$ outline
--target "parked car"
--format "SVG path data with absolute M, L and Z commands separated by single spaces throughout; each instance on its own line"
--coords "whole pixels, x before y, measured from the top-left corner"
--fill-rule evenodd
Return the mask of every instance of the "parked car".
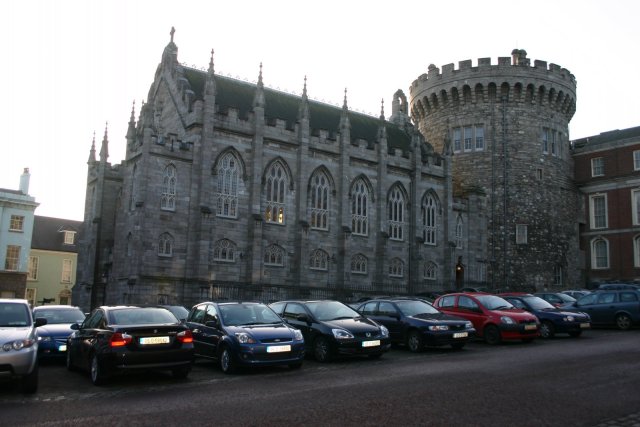
M 33 308 L 33 317 L 37 319 L 42 318 L 46 319 L 46 325 L 38 328 L 38 356 L 41 360 L 65 357 L 67 346 L 67 339 L 73 331 L 70 326 L 75 323 L 80 323 L 84 320 L 85 315 L 80 308 L 67 305 L 45 305 Z
M 265 304 L 252 302 L 206 302 L 193 306 L 185 323 L 194 335 L 195 356 L 218 360 L 223 373 L 234 373 L 238 367 L 286 365 L 293 369 L 301 367 L 305 356 L 304 340 L 301 332 L 285 323 L 274 311 Z
M 67 354 L 66 363 L 69 370 L 79 368 L 90 371 L 91 382 L 96 385 L 104 384 L 113 375 L 133 370 L 169 369 L 176 378 L 186 378 L 191 370 L 193 355 L 193 337 L 191 331 L 166 309 L 154 307 L 116 306 L 103 306 L 93 310 L 81 324 L 74 323 L 71 327 L 74 331 L 67 340 Z
M 600 284 L 597 289 L 598 290 L 639 290 L 640 292 L 640 285 L 633 284 L 627 283 L 607 283 L 605 284 Z
M 38 386 L 38 334 L 37 329 L 46 324 L 46 319 L 38 319 L 34 321 L 28 301 L 21 299 L 0 299 L 0 379 L 9 380 L 19 379 L 21 390 L 26 393 L 36 393 Z
M 599 290 L 582 297 L 576 301 L 563 306 L 563 310 L 585 312 L 590 315 L 592 325 L 605 326 L 615 326 L 622 330 L 628 330 L 634 325 L 640 324 L 640 291 L 632 290 Z
M 559 292 L 539 292 L 534 294 L 534 295 L 539 297 L 550 303 L 556 307 L 562 306 L 568 303 L 574 302 L 576 299 L 566 294 Z
M 524 310 L 517 308 L 501 297 L 484 293 L 458 293 L 441 296 L 434 301 L 434 306 L 445 313 L 462 317 L 472 322 L 479 337 L 484 339 L 489 344 L 497 344 L 504 340 L 521 340 L 527 343 L 539 336 L 539 322 L 536 316 Z
M 441 312 L 430 304 L 421 299 L 415 298 L 393 298 L 381 300 L 372 300 L 361 304 L 356 310 L 361 314 L 385 326 L 389 331 L 391 342 L 406 345 L 411 352 L 420 352 L 427 346 L 440 346 L 449 345 L 455 349 L 462 349 L 469 340 L 475 336 L 475 330 L 471 322 L 463 318 L 446 314 Z
M 567 311 L 556 307 L 541 298 L 531 294 L 521 293 L 504 293 L 498 295 L 508 301 L 516 307 L 527 311 L 535 315 L 540 322 L 540 334 L 542 338 L 551 338 L 557 333 L 566 333 L 573 337 L 579 337 L 583 331 L 589 329 L 591 326 L 589 314 L 584 313 Z
M 273 303 L 269 306 L 289 324 L 299 329 L 303 334 L 307 351 L 319 362 L 329 362 L 336 356 L 367 356 L 371 358 L 378 358 L 390 349 L 391 345 L 388 328 L 374 321 L 366 318 L 350 307 L 338 301 L 326 300 L 309 301 L 293 300 Z
M 568 295 L 577 300 L 578 299 L 583 296 L 588 294 L 592 291 L 586 290 L 566 290 L 561 292 L 562 293 Z

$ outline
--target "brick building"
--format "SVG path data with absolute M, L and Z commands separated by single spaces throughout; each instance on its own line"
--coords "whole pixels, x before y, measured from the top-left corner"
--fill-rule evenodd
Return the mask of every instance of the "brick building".
M 613 281 L 632 281 L 640 279 L 640 127 L 611 131 L 573 141 L 576 183 L 583 194 L 584 215 L 581 221 L 580 236 L 581 248 L 584 253 L 586 284 L 590 286 L 598 282 Z

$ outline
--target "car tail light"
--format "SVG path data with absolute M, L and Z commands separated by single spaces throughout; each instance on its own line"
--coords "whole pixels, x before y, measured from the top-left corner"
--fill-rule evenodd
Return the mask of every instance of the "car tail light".
M 128 345 L 132 340 L 132 336 L 125 333 L 121 333 L 117 332 L 111 336 L 110 342 L 110 346 L 113 347 L 122 347 Z
M 179 333 L 176 336 L 179 342 L 184 343 L 192 343 L 193 341 L 193 336 L 191 331 L 190 330 L 186 330 Z

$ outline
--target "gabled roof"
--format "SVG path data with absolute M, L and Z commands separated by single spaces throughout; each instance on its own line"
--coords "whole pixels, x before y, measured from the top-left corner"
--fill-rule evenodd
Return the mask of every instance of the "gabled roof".
M 216 103 L 219 107 L 219 111 L 223 112 L 230 108 L 237 109 L 240 119 L 247 119 L 253 107 L 253 101 L 257 85 L 215 74 L 216 90 Z M 265 101 L 265 117 L 267 121 L 278 119 L 285 121 L 287 128 L 292 129 L 297 121 L 298 111 L 302 101 L 302 97 L 264 87 Z M 313 132 L 321 129 L 328 131 L 330 135 L 336 135 L 339 126 L 342 108 L 320 102 L 309 100 L 309 109 L 310 127 Z M 351 126 L 351 140 L 362 139 L 374 145 L 380 124 L 380 118 L 349 111 L 348 115 Z M 389 149 L 399 148 L 408 152 L 412 138 L 402 129 L 390 122 L 384 122 L 387 129 L 387 141 Z M 197 99 L 203 99 L 203 94 L 206 76 L 205 72 L 184 66 L 184 74 L 195 93 Z
M 78 221 L 56 218 L 40 216 L 34 216 L 34 223 L 31 246 L 32 249 L 37 249 L 64 252 L 70 252 L 77 253 L 78 241 L 79 234 L 81 230 L 82 221 Z M 65 231 L 70 231 L 75 233 L 74 244 L 70 245 L 64 243 Z

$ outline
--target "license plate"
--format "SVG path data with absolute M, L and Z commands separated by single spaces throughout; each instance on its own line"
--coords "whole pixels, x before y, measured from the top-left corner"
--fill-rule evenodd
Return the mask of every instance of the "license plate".
M 168 336 L 160 336 L 156 337 L 143 337 L 139 339 L 140 344 L 144 345 L 155 344 L 166 344 L 170 342 L 170 340 Z
M 363 341 L 362 343 L 362 347 L 371 347 L 380 346 L 380 340 L 374 340 L 372 341 Z
M 58 351 L 63 352 L 64 352 L 68 349 L 67 348 L 66 344 L 63 344 L 58 347 Z
M 291 351 L 291 346 L 289 345 L 281 345 L 279 346 L 268 346 L 266 350 L 268 354 L 269 353 L 287 352 Z
M 524 329 L 527 330 L 533 330 L 537 329 L 537 325 L 525 325 Z
M 466 332 L 458 332 L 460 333 L 455 333 L 453 334 L 453 338 L 464 338 L 468 337 L 468 333 Z
M 580 326 L 582 328 L 590 328 L 590 323 L 581 323 Z

